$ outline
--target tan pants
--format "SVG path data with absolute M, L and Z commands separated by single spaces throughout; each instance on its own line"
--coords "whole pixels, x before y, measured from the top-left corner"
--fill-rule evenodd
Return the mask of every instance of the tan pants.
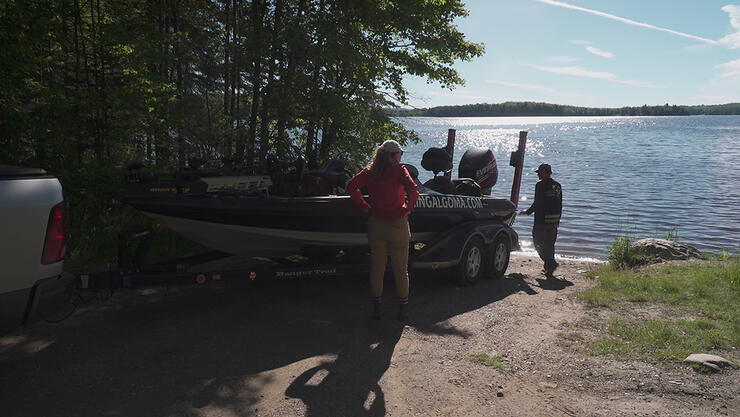
M 371 267 L 370 280 L 371 296 L 380 297 L 383 291 L 383 282 L 387 259 L 390 255 L 392 270 L 394 275 L 397 295 L 400 300 L 409 297 L 408 260 L 410 236 L 409 222 L 406 218 L 390 221 L 382 220 L 370 217 L 368 223 L 368 238 L 371 251 Z

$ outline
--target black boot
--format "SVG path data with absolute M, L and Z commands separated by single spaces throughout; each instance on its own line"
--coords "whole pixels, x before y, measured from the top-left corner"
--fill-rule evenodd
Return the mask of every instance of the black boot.
M 380 319 L 382 315 L 381 311 L 382 301 L 380 297 L 377 297 L 373 299 L 373 310 L 372 315 L 371 317 L 376 320 Z
M 407 321 L 408 319 L 408 300 L 406 299 L 399 303 L 399 310 L 397 318 L 400 321 Z

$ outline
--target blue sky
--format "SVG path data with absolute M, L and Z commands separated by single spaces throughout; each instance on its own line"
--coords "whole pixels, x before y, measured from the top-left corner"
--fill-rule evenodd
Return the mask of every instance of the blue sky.
M 485 44 L 486 54 L 469 62 L 457 62 L 455 67 L 467 83 L 451 91 L 417 78 L 409 77 L 406 84 L 410 92 L 409 105 L 419 107 L 512 101 L 534 101 L 594 107 L 611 107 L 670 104 L 715 104 L 740 102 L 740 5 L 725 1 L 701 0 L 464 0 L 470 15 L 456 23 L 468 40 Z

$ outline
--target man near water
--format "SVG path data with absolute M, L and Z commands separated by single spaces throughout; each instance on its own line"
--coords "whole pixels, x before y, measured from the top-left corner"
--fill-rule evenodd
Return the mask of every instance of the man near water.
M 535 248 L 540 257 L 544 262 L 544 273 L 550 277 L 559 265 L 555 260 L 555 246 L 562 209 L 562 192 L 561 185 L 551 178 L 552 170 L 550 164 L 542 163 L 536 171 L 540 180 L 536 185 L 534 203 L 526 210 L 522 210 L 520 214 L 535 214 L 534 224 L 532 234 Z

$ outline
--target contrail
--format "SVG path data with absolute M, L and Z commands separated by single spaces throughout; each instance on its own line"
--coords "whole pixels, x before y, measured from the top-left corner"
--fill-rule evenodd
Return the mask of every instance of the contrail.
M 665 32 L 684 37 L 697 40 L 711 44 L 717 44 L 717 41 L 673 30 L 652 25 L 645 23 L 639 22 L 610 14 L 595 10 L 581 7 L 553 0 L 534 0 L 536 1 L 556 6 L 584 12 L 629 24 Z

